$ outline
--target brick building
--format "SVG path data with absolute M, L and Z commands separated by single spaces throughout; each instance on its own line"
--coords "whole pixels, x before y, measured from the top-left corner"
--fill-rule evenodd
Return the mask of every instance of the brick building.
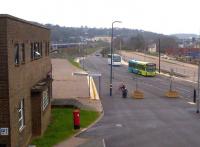
M 165 54 L 178 57 L 189 56 L 194 59 L 199 58 L 200 56 L 200 48 L 168 48 L 166 49 L 165 50 Z
M 5 14 L 0 14 L 0 147 L 21 147 L 26 146 L 29 144 L 32 137 L 38 135 L 42 135 L 48 124 L 50 119 L 51 105 L 50 106 L 51 92 L 51 64 L 49 56 L 49 51 L 50 31 L 48 28 Z

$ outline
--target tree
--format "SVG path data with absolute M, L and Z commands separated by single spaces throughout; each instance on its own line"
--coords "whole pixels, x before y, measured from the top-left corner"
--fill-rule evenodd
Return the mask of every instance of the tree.
M 134 36 L 129 39 L 127 43 L 127 48 L 133 50 L 143 50 L 145 47 L 145 41 L 142 35 L 140 34 L 136 34 L 138 35 L 134 37 Z

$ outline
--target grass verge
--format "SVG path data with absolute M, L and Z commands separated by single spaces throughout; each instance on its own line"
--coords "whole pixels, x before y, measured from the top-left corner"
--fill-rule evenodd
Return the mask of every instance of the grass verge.
M 74 66 L 79 68 L 82 69 L 79 63 L 77 62 L 75 62 L 74 58 L 70 56 L 66 55 L 68 56 L 66 56 L 68 61 Z
M 47 129 L 42 137 L 34 139 L 31 144 L 35 145 L 38 147 L 51 147 L 56 144 L 70 137 L 74 134 L 78 132 L 78 130 L 74 130 L 73 125 L 73 109 L 67 108 L 53 108 L 52 111 L 52 118 L 50 123 Z M 98 112 L 85 110 L 81 110 L 80 112 L 80 116 L 81 128 L 84 128 L 88 126 L 98 118 L 100 114 Z

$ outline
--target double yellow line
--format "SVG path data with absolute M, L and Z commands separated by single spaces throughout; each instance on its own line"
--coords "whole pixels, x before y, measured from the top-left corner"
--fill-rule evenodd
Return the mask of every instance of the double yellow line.
M 88 83 L 89 86 L 90 84 L 90 95 L 91 99 L 95 100 L 99 100 L 100 99 L 99 96 L 99 92 L 98 94 L 97 89 L 95 83 L 93 79 L 93 77 L 87 77 Z M 90 78 L 90 79 L 89 80 L 89 78 Z M 89 82 L 90 82 L 90 83 L 89 84 Z

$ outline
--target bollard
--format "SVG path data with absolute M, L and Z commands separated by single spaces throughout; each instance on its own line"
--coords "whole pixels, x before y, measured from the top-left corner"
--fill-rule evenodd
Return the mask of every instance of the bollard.
M 197 108 L 196 113 L 199 113 L 199 97 L 197 100 Z
M 194 89 L 193 100 L 194 103 L 196 103 L 196 89 Z
M 74 129 L 80 129 L 80 111 L 77 109 L 76 108 L 73 112 L 73 119 L 74 125 Z

